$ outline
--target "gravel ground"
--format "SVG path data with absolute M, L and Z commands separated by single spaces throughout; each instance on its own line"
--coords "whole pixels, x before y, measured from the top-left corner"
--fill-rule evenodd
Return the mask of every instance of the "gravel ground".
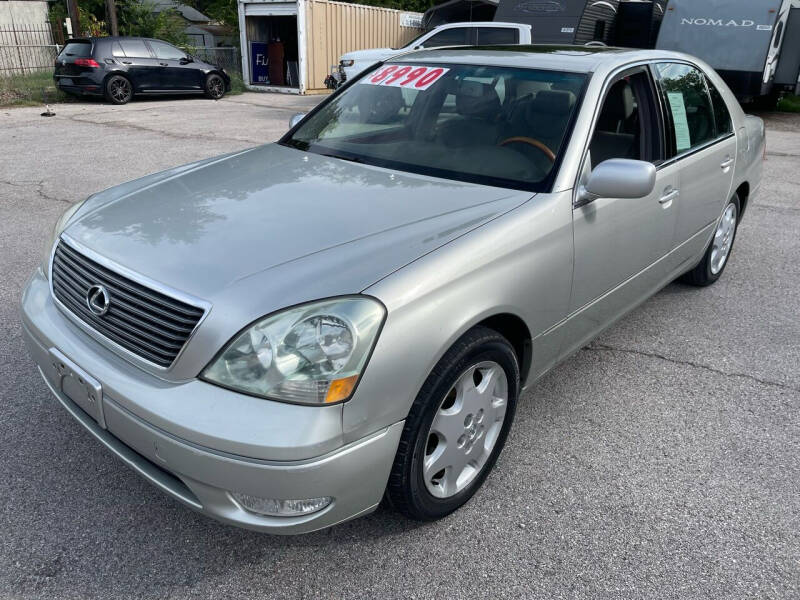
M 319 98 L 248 94 L 215 102 L 203 100 L 142 101 L 118 108 L 97 103 L 56 106 L 56 118 L 39 118 L 40 109 L 0 110 L 0 262 L 3 277 L 0 283 L 0 396 L 4 402 L 0 440 L 0 598 L 487 598 L 800 598 L 800 304 L 800 184 L 800 115 L 768 116 L 768 156 L 763 194 L 749 206 L 724 278 L 707 290 L 671 284 L 525 393 L 509 442 L 487 484 L 465 508 L 436 524 L 414 524 L 387 510 L 322 532 L 294 538 L 271 537 L 224 526 L 192 512 L 152 488 L 103 449 L 50 398 L 24 349 L 16 307 L 24 282 L 38 263 L 46 233 L 67 205 L 97 190 L 157 170 L 277 138 L 292 113 L 310 108 Z

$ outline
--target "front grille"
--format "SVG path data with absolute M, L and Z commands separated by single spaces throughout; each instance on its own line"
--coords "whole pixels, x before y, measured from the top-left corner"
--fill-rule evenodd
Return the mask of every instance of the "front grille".
M 138 356 L 162 367 L 170 367 L 203 315 L 204 310 L 158 292 L 118 274 L 83 255 L 60 240 L 55 252 L 52 269 L 53 292 L 58 300 L 80 319 L 104 336 Z M 88 290 L 95 285 L 102 285 L 106 290 L 110 299 L 107 312 L 101 316 L 95 315 L 89 308 L 87 301 Z

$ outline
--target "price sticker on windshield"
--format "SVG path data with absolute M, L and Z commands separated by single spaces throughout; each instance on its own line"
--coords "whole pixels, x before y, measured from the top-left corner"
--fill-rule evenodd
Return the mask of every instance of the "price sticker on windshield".
M 450 70 L 448 68 L 416 65 L 385 65 L 374 73 L 363 78 L 360 82 L 364 84 L 422 90 L 426 90 Z

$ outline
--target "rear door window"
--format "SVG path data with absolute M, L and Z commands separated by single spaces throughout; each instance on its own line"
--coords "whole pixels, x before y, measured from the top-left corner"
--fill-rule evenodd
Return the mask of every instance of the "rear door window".
M 446 29 L 434 35 L 421 45 L 425 48 L 459 45 L 465 45 L 469 43 L 468 36 L 470 28 L 464 27 L 454 28 Z
M 135 58 L 150 58 L 151 56 L 149 51 L 143 40 L 135 40 L 132 39 L 128 40 L 121 40 L 120 43 L 125 56 Z
M 89 42 L 68 42 L 63 49 L 60 56 L 75 57 L 90 57 L 92 52 L 92 44 Z
M 123 52 L 122 48 L 118 42 L 114 42 L 112 45 L 112 55 L 115 57 L 124 57 L 125 53 Z
M 516 45 L 519 41 L 519 33 L 517 29 L 504 27 L 477 27 L 477 45 Z
M 706 78 L 707 83 L 713 106 L 717 136 L 725 136 L 731 134 L 733 130 L 730 113 L 725 102 L 720 93 L 713 83 Z
M 706 84 L 705 76 L 697 69 L 683 63 L 657 63 L 655 68 L 667 107 L 675 142 L 675 149 L 678 155 L 688 152 L 716 138 L 713 108 Z

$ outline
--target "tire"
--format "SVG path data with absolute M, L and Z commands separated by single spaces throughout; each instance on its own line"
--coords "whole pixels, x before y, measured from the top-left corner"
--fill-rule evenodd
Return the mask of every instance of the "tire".
M 702 287 L 710 285 L 718 280 L 729 262 L 738 226 L 738 222 L 741 211 L 739 196 L 735 193 L 726 206 L 721 217 L 716 226 L 715 232 L 703 257 L 698 265 L 681 277 L 681 281 L 688 284 Z M 720 265 L 720 254 L 724 249 L 724 254 Z
M 216 73 L 212 73 L 207 76 L 204 88 L 206 97 L 217 100 L 223 97 L 225 93 L 225 83 L 222 77 Z
M 114 75 L 107 80 L 104 89 L 105 99 L 113 104 L 120 105 L 126 104 L 133 98 L 134 94 L 133 86 L 131 82 L 127 77 L 120 75 Z
M 491 470 L 504 445 L 514 417 L 520 385 L 519 365 L 514 350 L 508 341 L 496 331 L 483 327 L 476 327 L 462 336 L 442 358 L 425 381 L 411 408 L 406 420 L 387 486 L 386 498 L 393 507 L 412 519 L 427 521 L 439 519 L 454 511 L 467 502 L 481 486 Z M 500 416 L 503 379 L 506 384 L 505 408 Z M 437 471 L 440 465 L 450 462 L 449 455 L 454 457 L 452 464 Z M 489 401 L 483 409 L 475 410 L 481 401 Z M 447 440 L 439 431 L 453 431 Z M 469 393 L 470 380 L 476 392 Z

